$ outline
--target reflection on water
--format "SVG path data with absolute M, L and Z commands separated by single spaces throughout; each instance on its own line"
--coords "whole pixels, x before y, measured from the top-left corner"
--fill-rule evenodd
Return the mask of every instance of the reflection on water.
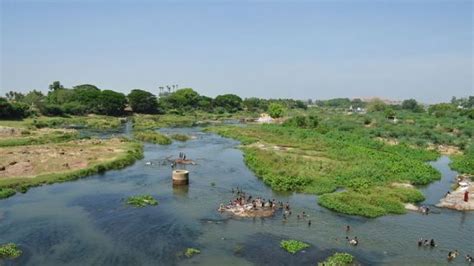
M 461 213 L 440 208 L 438 214 L 422 215 L 415 213 L 371 219 L 341 215 L 319 207 L 315 196 L 295 193 L 275 194 L 249 171 L 243 163 L 241 152 L 235 148 L 237 142 L 201 132 L 197 128 L 187 129 L 165 129 L 164 131 L 190 134 L 194 138 L 187 142 L 175 142 L 170 146 L 145 145 L 145 158 L 134 165 L 121 170 L 113 171 L 72 182 L 39 187 L 0 202 L 0 242 L 17 242 L 24 251 L 24 256 L 7 264 L 18 265 L 178 265 L 186 264 L 211 265 L 311 265 L 336 251 L 350 252 L 358 257 L 358 261 L 365 265 L 394 265 L 445 264 L 446 253 L 451 249 L 458 249 L 462 254 L 473 253 L 472 247 L 473 213 Z M 294 214 L 304 211 L 309 214 L 312 224 L 309 228 L 306 222 L 292 217 L 284 224 L 280 215 L 263 219 L 233 219 L 215 211 L 221 202 L 226 202 L 232 197 L 231 188 L 238 186 L 256 197 L 272 198 L 292 204 Z M 197 165 L 185 167 L 191 172 L 189 186 L 172 187 L 170 164 L 158 164 L 170 156 L 176 157 L 179 152 L 185 152 L 187 157 L 195 160 Z M 443 180 L 423 189 L 427 197 L 426 204 L 435 204 L 449 187 L 455 173 L 448 168 L 448 158 L 444 157 L 432 164 L 443 173 Z M 133 208 L 124 205 L 124 199 L 132 194 L 152 194 L 159 202 L 159 206 L 146 208 Z M 304 253 L 289 255 L 279 248 L 279 240 L 288 238 L 299 239 L 313 245 Z M 416 242 L 419 237 L 436 239 L 440 246 L 434 249 L 418 249 Z M 184 259 L 179 253 L 189 247 L 199 248 L 203 253 L 190 259 Z M 346 235 L 359 237 L 361 244 L 357 247 L 349 246 L 344 239 Z M 461 256 L 450 264 L 465 264 Z M 344 229 L 347 224 L 351 225 L 352 231 L 347 234 Z M 144 164 L 149 161 L 154 162 L 150 167 Z

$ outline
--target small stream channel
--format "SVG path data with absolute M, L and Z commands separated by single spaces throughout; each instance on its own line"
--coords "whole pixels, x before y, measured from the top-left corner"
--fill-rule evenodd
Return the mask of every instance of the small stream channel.
M 462 256 L 450 263 L 454 265 L 466 265 L 463 256 L 467 253 L 474 255 L 474 214 L 436 208 L 436 214 L 424 215 L 413 213 L 370 219 L 339 214 L 320 207 L 315 196 L 295 193 L 280 194 L 274 192 L 262 183 L 244 164 L 241 151 L 236 148 L 239 142 L 203 132 L 198 128 L 176 128 L 162 131 L 190 134 L 195 138 L 187 142 L 175 142 L 167 146 L 145 144 L 145 157 L 130 167 L 88 177 L 77 181 L 38 187 L 0 202 L 0 242 L 16 242 L 25 252 L 20 258 L 5 263 L 9 265 L 217 265 L 313 265 L 336 251 L 351 252 L 363 265 L 447 265 L 446 256 L 449 250 L 458 249 Z M 295 214 L 284 224 L 281 215 L 264 219 L 231 219 L 215 211 L 221 202 L 227 202 L 232 198 L 231 188 L 239 186 L 252 195 L 290 202 Z M 173 188 L 171 184 L 171 169 L 169 165 L 159 163 L 170 156 L 177 156 L 179 152 L 185 152 L 188 158 L 194 159 L 198 164 L 186 168 L 191 171 L 189 187 Z M 427 199 L 425 204 L 435 204 L 449 188 L 456 173 L 449 169 L 447 157 L 442 157 L 432 165 L 442 173 L 442 179 L 423 189 Z M 133 208 L 124 205 L 123 198 L 137 194 L 150 194 L 159 200 L 159 206 L 146 208 Z M 313 245 L 303 253 L 291 255 L 279 248 L 279 240 L 288 238 L 302 240 Z M 416 247 L 419 237 L 435 239 L 440 246 L 433 249 Z M 353 229 L 348 235 L 360 238 L 360 245 L 356 247 L 349 246 L 344 239 L 347 234 L 344 227 L 349 223 Z M 181 258 L 178 253 L 189 247 L 201 249 L 201 254 L 189 259 Z M 307 222 L 296 219 L 296 213 L 307 212 L 312 220 L 312 226 L 308 227 Z M 154 162 L 151 166 L 144 165 L 148 161 Z

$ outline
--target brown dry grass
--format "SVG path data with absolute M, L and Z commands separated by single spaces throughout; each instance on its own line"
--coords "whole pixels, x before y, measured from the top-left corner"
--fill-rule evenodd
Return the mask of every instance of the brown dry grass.
M 6 179 L 20 177 L 25 177 L 34 178 L 35 176 L 52 173 L 67 172 L 74 170 L 82 169 L 94 164 L 115 159 L 118 156 L 122 154 L 125 150 L 120 139 L 100 140 L 93 139 L 91 140 L 77 140 L 64 143 L 53 144 L 7 147 L 0 149 L 0 179 Z

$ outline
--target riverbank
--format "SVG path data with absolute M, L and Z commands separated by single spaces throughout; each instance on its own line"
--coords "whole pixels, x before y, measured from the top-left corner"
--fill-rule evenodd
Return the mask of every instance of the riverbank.
M 131 164 L 137 159 L 141 158 L 143 154 L 142 145 L 136 142 L 121 138 L 111 138 L 113 139 L 102 140 L 98 139 L 78 140 L 55 144 L 7 147 L 0 149 L 0 189 L 13 189 L 19 191 L 24 192 L 30 187 L 72 180 L 99 172 L 103 172 L 110 169 L 116 169 L 124 167 Z
M 436 206 L 439 207 L 452 209 L 460 211 L 474 211 L 474 182 L 472 181 L 472 177 L 465 175 L 466 176 L 461 175 L 457 177 L 456 184 L 456 189 L 446 194 L 440 201 Z M 464 200 L 466 191 L 468 192 L 469 198 L 467 202 Z

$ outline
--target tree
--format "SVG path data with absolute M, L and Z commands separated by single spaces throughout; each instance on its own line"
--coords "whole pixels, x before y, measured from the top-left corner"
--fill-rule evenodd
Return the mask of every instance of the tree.
M 19 119 L 27 117 L 29 114 L 29 108 L 26 104 L 19 102 L 8 102 L 7 99 L 0 97 L 0 119 Z
M 34 106 L 38 107 L 39 106 L 45 101 L 45 97 L 41 91 L 33 90 L 26 94 L 22 101 L 30 106 Z
M 204 111 L 211 112 L 213 108 L 213 99 L 209 97 L 205 96 L 200 96 L 200 101 L 199 99 L 198 105 L 199 109 L 203 110 Z
M 262 99 L 254 97 L 250 98 L 246 98 L 243 102 L 243 106 L 245 106 L 246 110 L 252 112 L 268 110 L 268 104 L 267 100 Z
M 369 112 L 383 111 L 387 108 L 387 104 L 385 104 L 382 100 L 378 99 L 375 99 L 368 103 L 367 108 Z
M 101 92 L 99 99 L 99 105 L 98 110 L 100 114 L 111 115 L 118 115 L 123 114 L 125 106 L 126 106 L 127 100 L 124 94 L 120 93 L 110 90 L 105 90 Z
M 273 118 L 277 118 L 282 117 L 284 112 L 284 108 L 281 104 L 277 103 L 271 103 L 268 108 L 268 111 L 269 115 Z
M 128 96 L 128 100 L 132 109 L 135 113 L 141 113 L 154 114 L 158 112 L 158 102 L 156 96 L 149 92 L 143 90 L 137 89 L 133 89 Z
M 99 102 L 100 96 L 101 98 L 101 93 L 100 89 L 93 85 L 89 84 L 84 84 L 73 87 L 73 94 L 70 100 L 71 101 L 79 102 L 81 104 L 87 107 L 88 113 L 96 113 L 100 110 L 97 110 L 98 107 L 100 103 Z
M 60 88 L 62 89 L 58 89 L 48 92 L 48 94 L 47 99 L 48 103 L 53 104 L 62 105 L 73 100 L 74 96 L 74 91 L 70 89 Z
M 63 85 L 61 85 L 60 81 L 54 81 L 53 83 L 49 85 L 49 90 L 51 91 L 55 91 L 59 89 L 63 89 L 64 88 Z
M 197 92 L 190 88 L 186 88 L 184 89 L 180 89 L 174 92 L 163 98 L 163 101 L 165 105 L 169 108 L 174 109 L 184 109 L 188 110 L 193 109 L 198 107 L 198 104 L 201 99 L 199 94 Z
M 24 97 L 25 96 L 21 93 L 12 91 L 8 91 L 10 92 L 6 93 L 6 98 L 10 101 L 21 101 Z
M 224 108 L 227 112 L 233 113 L 242 110 L 242 100 L 239 96 L 232 94 L 227 94 L 223 95 L 220 95 L 215 98 L 214 102 L 214 106 L 216 107 L 220 107 Z
M 419 112 L 423 111 L 423 107 L 420 105 L 418 103 L 415 99 L 407 99 L 402 102 L 402 109 L 414 111 L 412 112 Z

